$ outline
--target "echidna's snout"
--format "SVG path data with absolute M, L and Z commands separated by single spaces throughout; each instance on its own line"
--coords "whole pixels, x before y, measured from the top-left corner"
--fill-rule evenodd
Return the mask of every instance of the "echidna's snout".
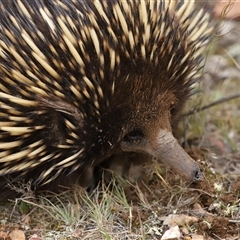
M 170 131 L 166 130 L 160 130 L 160 132 L 155 134 L 155 136 L 153 139 L 149 139 L 145 136 L 139 131 L 134 131 L 129 133 L 131 134 L 126 135 L 121 145 L 123 151 L 131 152 L 134 151 L 139 152 L 143 152 L 151 155 L 155 158 L 160 160 L 166 164 L 177 173 L 182 176 L 188 180 L 193 181 L 202 179 L 203 175 L 198 165 L 184 150 L 179 144 Z
M 157 146 L 153 149 L 151 154 L 155 157 L 159 159 L 170 166 L 175 172 L 189 180 L 201 180 L 202 178 L 202 174 L 198 165 L 185 151 L 179 144 L 175 138 L 173 136 L 171 132 L 164 130 L 162 130 L 159 135 L 158 139 L 157 140 Z

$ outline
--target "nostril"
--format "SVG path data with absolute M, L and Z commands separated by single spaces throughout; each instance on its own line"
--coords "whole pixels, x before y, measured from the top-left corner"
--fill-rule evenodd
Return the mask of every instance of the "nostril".
M 138 141 L 142 139 L 144 137 L 144 133 L 143 135 L 142 131 L 138 130 L 134 130 L 132 131 L 131 131 L 127 134 L 124 136 L 123 141 L 128 142 Z
M 201 170 L 197 170 L 196 172 L 195 170 L 194 176 L 194 180 L 198 181 L 202 180 L 204 175 L 202 171 Z

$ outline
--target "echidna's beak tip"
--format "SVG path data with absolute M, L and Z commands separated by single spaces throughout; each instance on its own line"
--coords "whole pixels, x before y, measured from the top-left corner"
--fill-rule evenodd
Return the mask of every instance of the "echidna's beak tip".
M 193 177 L 194 175 L 193 179 L 194 177 L 194 181 L 202 181 L 204 177 L 204 174 L 202 170 L 201 169 L 199 169 L 195 171 L 194 170 Z

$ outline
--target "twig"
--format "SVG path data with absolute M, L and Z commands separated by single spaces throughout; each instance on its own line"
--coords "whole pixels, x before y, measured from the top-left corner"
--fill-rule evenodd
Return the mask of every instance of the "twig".
M 202 107 L 201 107 L 191 110 L 188 112 L 182 115 L 185 116 L 183 117 L 189 116 L 195 113 L 200 112 L 211 107 L 215 106 L 224 102 L 230 101 L 232 100 L 240 97 L 240 96 L 239 92 L 238 94 L 236 94 L 226 97 L 220 99 L 209 104 Z

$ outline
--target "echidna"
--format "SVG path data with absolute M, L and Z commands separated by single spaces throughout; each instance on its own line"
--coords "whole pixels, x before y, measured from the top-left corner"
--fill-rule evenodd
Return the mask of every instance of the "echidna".
M 178 173 L 191 180 L 200 180 L 202 175 L 197 164 L 182 148 L 173 137 L 171 124 L 183 107 L 191 92 L 192 85 L 198 81 L 203 51 L 211 33 L 209 26 L 210 16 L 203 10 L 196 10 L 193 1 L 126 0 L 9 0 L 0 0 L 0 175 L 4 178 L 9 175 L 14 180 L 32 180 L 33 186 L 47 185 L 51 188 L 67 183 L 80 183 L 81 176 L 90 174 L 89 181 L 92 173 L 92 169 L 116 154 L 123 152 L 137 152 L 159 159 L 169 165 Z

